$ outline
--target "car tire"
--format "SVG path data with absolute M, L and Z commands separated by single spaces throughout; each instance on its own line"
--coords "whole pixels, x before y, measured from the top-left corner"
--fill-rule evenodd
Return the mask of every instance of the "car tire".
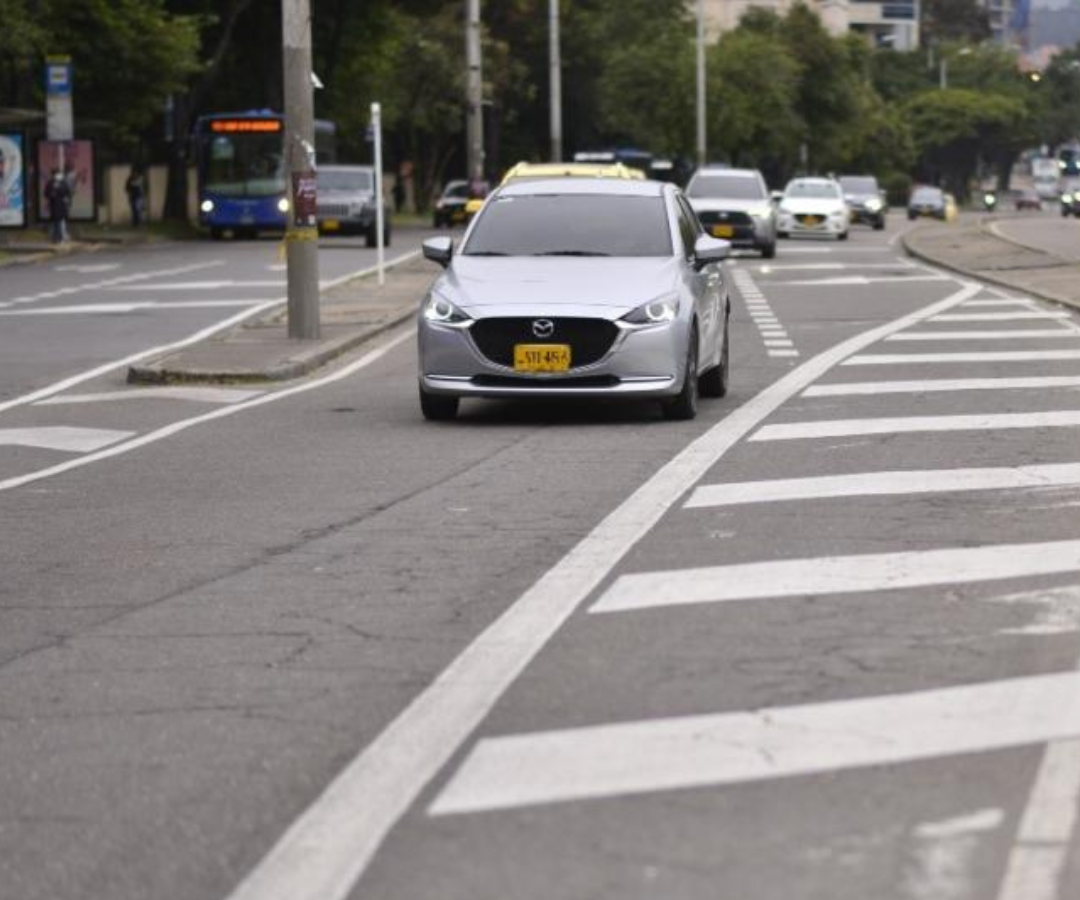
M 459 409 L 460 398 L 453 396 L 440 395 L 427 392 L 421 387 L 419 391 L 419 395 L 421 410 L 425 419 L 431 421 L 449 421 L 455 418 Z
M 873 230 L 880 231 L 885 229 L 885 224 L 884 220 L 878 220 L 873 223 Z
M 391 229 L 389 225 L 387 225 L 384 231 L 384 247 L 391 247 Z
M 691 333 L 687 355 L 683 386 L 679 394 L 674 397 L 664 401 L 662 408 L 664 416 L 667 420 L 684 421 L 693 420 L 697 416 L 698 402 L 698 384 L 699 380 L 697 372 L 698 340 L 696 327 Z
M 785 231 L 778 231 L 777 236 L 780 239 L 786 239 L 789 237 L 789 233 Z
M 838 234 L 836 239 L 839 241 L 844 241 L 848 240 L 849 234 L 847 230 L 843 232 Z
M 773 259 L 776 254 L 776 242 L 774 239 L 773 241 L 761 247 L 761 257 L 764 259 Z
M 374 248 L 377 244 L 377 236 L 375 228 L 371 226 L 365 233 L 365 244 L 367 248 Z
M 909 221 L 914 221 L 916 218 L 916 214 L 910 211 L 907 215 Z
M 699 379 L 698 390 L 700 396 L 711 398 L 723 398 L 727 393 L 729 377 L 729 345 L 728 326 L 726 320 L 722 342 L 720 363 L 702 374 Z

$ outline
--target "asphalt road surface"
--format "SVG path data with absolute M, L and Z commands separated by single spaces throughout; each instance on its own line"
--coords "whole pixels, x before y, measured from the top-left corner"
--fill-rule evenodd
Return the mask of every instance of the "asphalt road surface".
M 1056 205 L 1051 205 L 1043 213 L 1027 212 L 994 223 L 993 228 L 1000 235 L 1029 247 L 1045 251 L 1068 260 L 1080 261 L 1080 219 L 1073 217 L 1062 217 L 1058 211 Z
M 310 380 L 257 395 L 92 399 L 124 388 L 113 372 L 70 388 L 82 402 L 16 405 L 0 412 L 0 434 L 72 427 L 148 436 L 123 453 L 12 442 L 0 450 L 0 894 L 23 900 L 368 900 L 550 900 L 554 898 L 752 898 L 756 900 L 1063 900 L 1080 894 L 1076 825 L 1080 762 L 1080 316 L 922 266 L 899 255 L 897 215 L 883 234 L 858 228 L 846 244 L 785 240 L 775 260 L 734 262 L 733 390 L 690 423 L 666 423 L 653 404 L 467 402 L 455 423 L 424 423 L 417 409 L 413 339 L 407 328 Z M 9 363 L 4 343 L 3 388 L 13 399 L 68 370 Z M 60 275 L 23 268 L 20 294 L 48 291 Z M 182 335 L 141 331 L 112 354 Z M 168 279 L 208 281 L 223 276 L 193 270 Z M 76 330 L 54 333 L 64 348 L 80 344 Z

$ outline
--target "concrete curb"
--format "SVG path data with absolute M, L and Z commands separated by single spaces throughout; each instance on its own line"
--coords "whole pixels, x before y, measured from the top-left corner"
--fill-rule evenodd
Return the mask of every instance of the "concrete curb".
M 995 275 L 992 271 L 971 269 L 954 262 L 945 256 L 932 254 L 912 246 L 911 239 L 922 229 L 916 228 L 905 233 L 901 239 L 905 252 L 911 257 L 969 278 L 1011 290 L 1020 290 L 1044 300 L 1073 308 L 1080 308 L 1080 304 L 1076 300 L 1025 284 L 1022 279 L 1008 279 Z M 985 236 L 1056 261 L 1053 265 L 1042 268 L 1063 268 L 1074 264 L 1067 261 L 1036 250 L 1028 246 L 1004 237 L 986 228 L 986 217 L 981 217 L 975 225 Z
M 232 336 L 249 329 L 280 322 L 281 311 L 287 302 L 283 299 L 255 319 L 250 319 L 178 352 L 172 351 L 128 369 L 127 382 L 134 384 L 246 383 L 287 381 L 306 376 L 336 358 L 399 326 L 415 315 L 415 305 L 411 304 L 401 311 L 375 323 L 367 323 L 339 336 L 295 347 L 285 358 L 260 368 L 238 369 L 184 366 L 171 363 L 171 359 L 195 347 L 224 343 Z M 323 288 L 321 294 L 376 276 L 377 268 L 371 267 L 361 272 L 332 281 Z M 422 255 L 418 249 L 385 264 L 384 269 L 388 271 L 416 260 Z

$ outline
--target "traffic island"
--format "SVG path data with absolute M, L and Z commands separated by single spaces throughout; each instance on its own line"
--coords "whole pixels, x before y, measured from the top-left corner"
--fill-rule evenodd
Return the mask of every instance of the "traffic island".
M 284 381 L 302 377 L 413 317 L 436 274 L 432 265 L 421 259 L 419 253 L 410 254 L 388 270 L 385 285 L 379 286 L 372 271 L 320 293 L 321 338 L 314 340 L 289 339 L 284 298 L 270 310 L 201 341 L 128 368 L 127 382 L 141 384 L 240 383 Z
M 942 268 L 1006 288 L 1080 309 L 1080 264 L 1006 239 L 989 230 L 984 221 L 968 224 L 929 224 L 917 226 L 903 236 L 903 243 L 909 255 Z

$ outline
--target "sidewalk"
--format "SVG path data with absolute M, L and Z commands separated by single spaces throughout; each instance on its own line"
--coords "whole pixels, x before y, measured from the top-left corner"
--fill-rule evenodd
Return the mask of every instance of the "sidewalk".
M 373 272 L 352 279 L 320 294 L 321 339 L 308 341 L 288 338 L 285 304 L 198 343 L 129 368 L 129 383 L 216 383 L 278 381 L 301 377 L 415 315 L 421 300 L 439 269 L 417 253 L 386 271 L 386 284 L 380 288 Z
M 1014 242 L 990 232 L 981 220 L 973 223 L 919 225 L 904 236 L 903 243 L 909 254 L 926 262 L 1026 294 L 1080 308 L 1080 264 Z

